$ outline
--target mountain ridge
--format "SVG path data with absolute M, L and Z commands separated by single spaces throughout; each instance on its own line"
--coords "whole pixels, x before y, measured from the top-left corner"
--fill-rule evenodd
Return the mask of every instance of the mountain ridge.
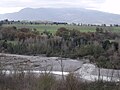
M 115 14 L 103 12 L 95 10 L 86 9 L 80 8 L 24 8 L 17 12 L 4 14 L 0 14 L 0 18 L 1 20 L 5 19 L 14 20 L 32 20 L 30 21 L 34 20 L 49 21 L 66 22 L 73 23 L 71 22 L 78 23 L 95 24 L 120 24 L 120 16 L 119 14 Z

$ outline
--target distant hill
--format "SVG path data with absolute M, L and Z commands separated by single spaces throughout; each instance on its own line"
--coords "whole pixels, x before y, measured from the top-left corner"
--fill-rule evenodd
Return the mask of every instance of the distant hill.
M 0 14 L 0 18 L 1 20 L 5 19 L 16 20 L 34 20 L 51 21 L 68 22 L 72 23 L 73 22 L 78 23 L 82 23 L 99 24 L 120 24 L 120 15 L 108 13 L 98 11 L 94 10 L 83 9 L 79 8 L 39 8 L 35 9 L 31 8 L 25 8 L 19 11 L 20 12 L 10 13 L 4 14 Z

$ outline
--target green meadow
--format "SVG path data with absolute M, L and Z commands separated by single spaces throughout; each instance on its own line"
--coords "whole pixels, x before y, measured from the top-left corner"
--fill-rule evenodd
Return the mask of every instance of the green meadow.
M 95 32 L 96 31 L 96 27 L 98 26 L 84 26 L 70 25 L 54 25 L 46 24 L 48 25 L 42 24 L 37 25 L 25 24 L 8 24 L 10 25 L 6 24 L 2 26 L 6 27 L 7 25 L 7 27 L 12 26 L 14 26 L 18 28 L 19 29 L 20 28 L 24 28 L 37 29 L 40 33 L 46 30 L 47 31 L 48 31 L 54 34 L 60 27 L 64 27 L 71 30 L 73 29 L 78 30 L 82 32 Z M 104 27 L 105 30 L 108 30 L 112 32 L 120 32 L 120 27 Z
M 70 29 L 70 30 L 74 29 L 79 30 L 82 32 L 95 32 L 96 27 L 94 26 L 84 26 L 70 25 L 54 25 L 46 24 L 48 25 L 42 24 L 37 25 L 23 24 L 9 24 L 11 25 L 5 24 L 7 25 L 2 25 L 6 27 L 7 26 L 14 26 L 18 28 L 27 28 L 34 29 L 34 28 L 41 32 L 45 31 L 46 30 L 52 33 L 55 33 L 60 27 L 64 27 Z

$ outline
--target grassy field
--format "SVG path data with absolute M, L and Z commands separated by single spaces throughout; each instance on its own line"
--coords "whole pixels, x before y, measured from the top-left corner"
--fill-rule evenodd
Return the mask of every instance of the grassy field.
M 39 32 L 40 30 L 40 33 L 46 30 L 47 31 L 48 31 L 54 34 L 57 30 L 58 28 L 63 27 L 73 30 L 72 29 L 80 30 L 78 31 L 85 32 L 95 32 L 96 30 L 96 26 L 84 26 L 70 25 L 48 25 L 50 24 L 47 25 L 43 24 L 37 25 L 23 24 L 13 24 L 9 25 L 2 25 L 6 27 L 7 26 L 16 26 L 18 28 L 28 28 L 33 29 L 34 28 L 38 30 Z M 120 32 L 120 27 L 105 27 L 105 29 L 113 32 Z
M 21 28 L 26 27 L 24 28 L 29 28 L 33 29 L 34 28 L 41 32 L 45 31 L 46 30 L 51 32 L 54 33 L 56 32 L 58 28 L 63 27 L 73 30 L 72 29 L 80 30 L 82 32 L 95 32 L 96 27 L 95 26 L 91 27 L 87 26 L 81 26 L 67 25 L 47 25 L 43 24 L 37 25 L 23 24 L 24 25 L 20 24 L 12 24 L 10 25 L 2 25 L 5 26 L 16 26 L 17 28 Z

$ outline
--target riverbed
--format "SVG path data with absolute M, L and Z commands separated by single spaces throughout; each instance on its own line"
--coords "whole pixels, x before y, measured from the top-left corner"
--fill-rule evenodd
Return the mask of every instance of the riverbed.
M 76 77 L 82 79 L 86 81 L 94 81 L 98 80 L 111 81 L 119 82 L 120 80 L 120 70 L 108 69 L 99 68 L 94 64 L 86 62 L 84 59 L 72 59 L 68 58 L 54 57 L 36 56 L 21 55 L 11 54 L 0 53 L 0 69 L 7 73 L 8 75 L 12 70 L 13 74 L 15 70 L 21 71 L 21 70 L 25 72 L 31 71 L 31 72 L 36 74 L 45 73 L 51 73 L 55 75 L 62 75 L 66 76 L 71 73 L 74 73 Z

